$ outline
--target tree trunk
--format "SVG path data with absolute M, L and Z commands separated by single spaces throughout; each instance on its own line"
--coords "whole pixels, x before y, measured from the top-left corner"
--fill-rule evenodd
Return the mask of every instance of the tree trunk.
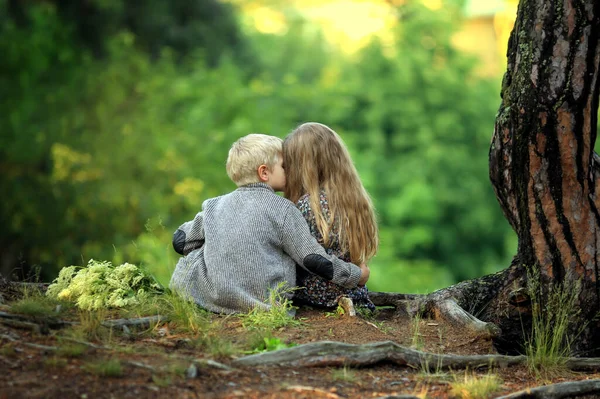
M 600 248 L 600 194 L 597 190 L 600 159 L 594 153 L 597 125 L 600 49 L 600 3 L 596 0 L 522 0 L 519 5 L 517 19 L 509 41 L 507 71 L 504 76 L 501 93 L 502 101 L 497 117 L 490 150 L 490 177 L 500 204 L 506 217 L 518 236 L 518 251 L 510 267 L 505 272 L 483 320 L 494 322 L 503 330 L 497 342 L 499 349 L 514 349 L 515 338 L 523 338 L 523 320 L 528 320 L 532 306 L 525 290 L 531 272 L 539 277 L 541 303 L 543 308 L 553 287 L 566 287 L 577 290 L 576 310 L 581 309 L 576 322 L 580 326 L 588 323 L 573 348 L 580 353 L 597 354 L 600 349 L 600 335 L 593 333 L 599 323 L 591 319 L 600 311 L 600 288 L 598 284 Z

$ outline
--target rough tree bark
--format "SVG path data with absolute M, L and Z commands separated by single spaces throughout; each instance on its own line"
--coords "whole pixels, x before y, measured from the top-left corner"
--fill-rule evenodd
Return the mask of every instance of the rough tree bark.
M 600 309 L 600 289 L 598 285 L 600 248 L 600 222 L 598 182 L 598 159 L 594 154 L 597 126 L 600 50 L 600 2 L 593 0 L 521 0 L 516 23 L 509 42 L 507 71 L 502 84 L 502 101 L 496 122 L 490 150 L 490 177 L 500 204 L 506 217 L 518 236 L 518 251 L 511 265 L 503 275 L 504 279 L 492 309 L 496 313 L 486 318 L 499 326 L 503 332 L 499 347 L 511 347 L 514 336 L 522 333 L 521 319 L 530 313 L 531 303 L 523 293 L 527 278 L 527 267 L 540 275 L 542 304 L 552 286 L 572 287 L 577 290 L 577 305 L 581 309 L 579 325 L 589 322 L 574 348 L 577 352 L 597 352 L 600 341 L 594 331 L 598 326 L 592 319 Z
M 600 309 L 599 263 L 600 251 L 600 158 L 593 151 L 596 138 L 598 109 L 600 48 L 600 2 L 596 0 L 521 0 L 515 25 L 509 41 L 507 69 L 503 81 L 501 93 L 502 102 L 497 117 L 489 155 L 490 177 L 499 202 L 507 219 L 518 236 L 518 251 L 508 268 L 496 274 L 461 283 L 420 298 L 401 298 L 397 296 L 375 295 L 377 304 L 393 304 L 410 314 L 417 312 L 445 318 L 488 333 L 501 353 L 517 353 L 530 327 L 532 304 L 527 288 L 528 271 L 538 274 L 542 308 L 552 286 L 575 287 L 579 312 L 575 325 L 586 326 L 572 347 L 577 354 L 598 356 L 600 352 L 600 335 L 593 332 L 600 326 L 594 318 Z M 471 314 L 479 319 L 473 322 Z

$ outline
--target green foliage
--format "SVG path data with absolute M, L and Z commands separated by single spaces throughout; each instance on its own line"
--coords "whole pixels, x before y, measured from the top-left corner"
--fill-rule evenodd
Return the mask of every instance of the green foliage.
M 162 286 L 156 282 L 154 278 L 142 269 L 132 264 L 126 263 L 114 267 L 111 262 L 90 260 L 87 267 L 81 267 L 73 266 L 62 269 L 54 283 L 48 287 L 47 296 L 54 298 L 75 302 L 81 310 L 95 310 L 109 308 L 118 308 L 137 304 L 145 300 L 152 294 L 162 293 Z
M 451 42 L 451 33 L 456 30 L 460 17 L 450 8 L 441 12 L 433 11 L 417 2 L 409 2 L 398 10 L 404 17 L 396 30 L 396 42 L 390 49 L 375 41 L 359 55 L 361 68 L 347 69 L 343 77 L 345 91 L 338 98 L 345 99 L 348 109 L 333 126 L 340 126 L 350 144 L 368 191 L 373 195 L 380 219 L 381 249 L 371 266 L 373 275 L 381 275 L 382 279 L 372 281 L 383 290 L 398 291 L 388 273 L 403 274 L 405 280 L 422 266 L 433 266 L 427 279 L 431 288 L 439 288 L 449 282 L 479 276 L 506 266 L 506 240 L 511 231 L 497 204 L 488 176 L 488 150 L 497 104 L 497 80 L 477 77 L 474 71 L 477 62 L 456 49 Z M 398 267 L 408 263 L 411 267 Z
M 0 132 L 0 190 L 7 194 L 0 206 L 0 245 L 7 264 L 40 265 L 46 279 L 54 279 L 62 265 L 83 264 L 94 258 L 141 265 L 166 286 L 178 258 L 170 246 L 171 233 L 183 222 L 192 218 L 206 199 L 234 189 L 225 172 L 224 164 L 230 144 L 241 136 L 255 131 L 284 137 L 299 121 L 318 120 L 335 128 L 345 140 L 378 211 L 381 240 L 379 255 L 371 261 L 369 289 L 381 291 L 425 292 L 505 267 L 517 244 L 501 213 L 487 175 L 487 153 L 497 104 L 499 81 L 476 76 L 476 60 L 455 49 L 449 37 L 460 21 L 451 1 L 437 12 L 410 1 L 397 10 L 401 20 L 390 43 L 373 42 L 359 54 L 345 55 L 325 41 L 318 28 L 287 6 L 285 35 L 263 35 L 248 27 L 243 35 L 235 26 L 238 17 L 230 6 L 209 0 L 191 4 L 179 1 L 162 4 L 156 2 L 92 1 L 88 7 L 99 12 L 93 21 L 80 16 L 72 5 L 49 1 L 18 3 L 27 24 L 8 12 L 5 0 L 0 2 L 0 52 L 4 57 L 1 69 Z M 91 23 L 90 37 L 77 34 Z
M 284 349 L 296 346 L 296 344 L 292 343 L 288 344 L 284 342 L 279 338 L 270 336 L 270 334 L 267 336 L 262 336 L 262 339 L 252 346 L 251 350 L 246 353 L 258 353 L 277 350 Z
M 336 317 L 338 318 L 344 315 L 345 313 L 345 311 L 342 306 L 338 304 L 338 305 L 335 310 L 336 311 L 326 312 L 325 313 L 325 317 Z
M 287 326 L 301 325 L 301 321 L 294 319 L 294 314 L 296 309 L 289 298 L 290 295 L 293 290 L 286 288 L 286 283 L 284 282 L 279 284 L 277 288 L 269 291 L 269 295 L 266 302 L 267 307 L 257 306 L 252 309 L 248 313 L 239 315 L 245 328 L 269 329 L 271 330 Z

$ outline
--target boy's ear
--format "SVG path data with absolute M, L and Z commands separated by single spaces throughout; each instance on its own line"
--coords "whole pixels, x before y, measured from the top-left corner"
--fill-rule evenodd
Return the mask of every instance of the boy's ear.
M 258 176 L 261 182 L 266 182 L 269 180 L 269 176 L 268 171 L 269 171 L 267 166 L 263 164 L 264 165 L 260 165 L 257 170 L 258 174 Z

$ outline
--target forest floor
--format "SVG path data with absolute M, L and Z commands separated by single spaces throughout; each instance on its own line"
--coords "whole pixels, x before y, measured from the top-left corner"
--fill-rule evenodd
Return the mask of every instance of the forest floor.
M 171 328 L 169 323 L 158 323 L 143 330 L 132 327 L 125 333 L 120 329 L 97 328 L 97 336 L 68 334 L 69 327 L 36 330 L 34 322 L 17 322 L 6 315 L 14 314 L 10 302 L 0 306 L 5 317 L 0 319 L 0 399 L 27 398 L 281 398 L 376 398 L 389 397 L 447 398 L 460 391 L 456 383 L 464 382 L 466 377 L 484 380 L 491 375 L 498 383 L 496 389 L 481 396 L 494 398 L 527 388 L 551 383 L 598 378 L 599 374 L 566 372 L 545 377 L 529 371 L 525 365 L 491 370 L 428 370 L 424 367 L 411 367 L 382 362 L 361 368 L 340 367 L 238 366 L 233 360 L 247 355 L 250 341 L 260 340 L 265 331 L 252 333 L 239 317 L 210 315 L 213 334 L 211 339 Z M 476 337 L 438 320 L 412 319 L 397 316 L 388 309 L 379 310 L 374 317 L 350 316 L 301 307 L 295 317 L 301 323 L 271 331 L 266 335 L 288 345 L 324 341 L 336 341 L 353 344 L 392 341 L 400 345 L 438 354 L 483 355 L 496 353 L 490 340 Z M 61 320 L 81 321 L 74 312 L 61 315 Z M 456 397 L 477 397 L 475 393 L 467 391 Z

